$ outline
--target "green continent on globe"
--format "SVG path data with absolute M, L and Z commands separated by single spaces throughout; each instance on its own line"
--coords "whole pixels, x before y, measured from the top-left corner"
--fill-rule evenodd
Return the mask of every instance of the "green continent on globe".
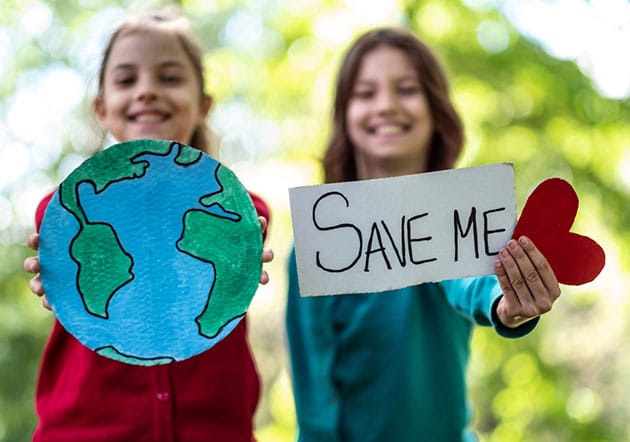
M 204 206 L 209 207 L 217 205 L 229 212 L 239 215 L 237 220 L 214 216 L 201 210 L 189 210 L 184 218 L 184 230 L 178 244 L 180 249 L 202 260 L 213 263 L 215 270 L 215 281 L 210 293 L 210 297 L 204 310 L 197 319 L 200 335 L 214 337 L 226 323 L 225 316 L 236 306 L 242 306 L 242 312 L 237 317 L 245 313 L 252 295 L 259 282 L 252 278 L 243 278 L 243 274 L 253 274 L 260 275 L 262 268 L 262 260 L 252 260 L 250 256 L 260 256 L 262 248 L 262 235 L 257 235 L 258 241 L 244 240 L 253 229 L 261 230 L 256 216 L 253 221 L 249 218 L 241 216 L 246 210 L 254 210 L 252 201 L 247 201 L 249 207 L 242 204 L 235 191 L 241 184 L 228 169 L 219 166 L 217 170 L 217 181 L 222 187 L 221 191 L 205 197 L 201 201 Z M 222 251 L 230 247 L 235 254 L 229 257 Z M 233 294 L 226 299 L 228 293 Z M 209 236 L 206 232 L 213 232 Z
M 135 365 L 142 365 L 147 366 L 167 364 L 174 362 L 174 358 L 169 357 L 151 358 L 141 358 L 125 355 L 121 353 L 112 346 L 106 346 L 95 350 L 99 355 L 123 362 Z
M 78 263 L 77 284 L 87 311 L 93 314 L 104 318 L 108 318 L 107 307 L 115 291 L 134 278 L 131 269 L 134 261 L 123 249 L 110 225 L 97 223 L 98 224 L 86 224 L 72 242 L 70 248 L 71 257 Z M 90 287 L 89 291 L 86 287 Z

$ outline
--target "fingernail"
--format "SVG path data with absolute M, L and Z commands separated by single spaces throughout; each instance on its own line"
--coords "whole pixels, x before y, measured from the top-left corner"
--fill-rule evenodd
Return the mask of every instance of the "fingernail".
M 508 242 L 508 246 L 511 250 L 515 250 L 517 247 L 517 242 L 513 239 Z

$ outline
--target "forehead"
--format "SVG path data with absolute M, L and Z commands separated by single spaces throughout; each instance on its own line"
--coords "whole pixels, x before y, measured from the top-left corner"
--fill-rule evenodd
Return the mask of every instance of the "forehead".
M 175 33 L 148 29 L 136 29 L 123 32 L 117 37 L 112 46 L 108 61 L 108 68 L 114 68 L 119 65 L 140 66 L 152 66 L 167 63 L 181 64 L 183 67 L 193 69 L 192 63 L 188 56 L 180 39 Z
M 364 54 L 359 65 L 357 76 L 358 81 L 374 77 L 407 77 L 412 76 L 417 78 L 419 75 L 407 53 L 400 49 L 390 46 L 380 46 L 369 51 Z

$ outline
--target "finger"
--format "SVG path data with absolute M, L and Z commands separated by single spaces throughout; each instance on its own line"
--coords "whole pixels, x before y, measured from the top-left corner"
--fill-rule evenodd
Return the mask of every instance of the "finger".
M 495 274 L 498 280 L 506 302 L 510 305 L 520 305 L 520 302 L 513 288 L 504 266 L 500 260 L 495 260 Z
M 512 289 L 522 305 L 530 303 L 533 299 L 528 287 L 514 258 L 508 249 L 514 241 L 510 240 L 507 248 L 502 248 L 499 252 L 499 258 L 504 268 Z
M 48 301 L 46 296 L 45 293 L 42 297 L 42 303 L 43 307 L 44 307 L 49 310 L 52 310 L 52 307 Z
M 262 261 L 263 263 L 267 263 L 271 262 L 274 258 L 274 254 L 273 250 L 268 248 L 264 248 L 262 252 Z
M 259 282 L 260 282 L 260 284 L 264 285 L 268 283 L 270 279 L 268 274 L 267 271 L 263 270 L 261 274 Z
M 24 262 L 23 267 L 26 272 L 35 274 L 40 272 L 40 265 L 38 257 L 29 257 L 24 260 Z
M 549 297 L 549 293 L 532 261 L 519 242 L 511 239 L 508 243 L 508 250 L 520 270 L 520 274 L 528 288 L 534 302 L 537 305 L 544 311 L 548 311 L 550 307 Z
M 261 232 L 264 234 L 266 231 L 268 224 L 267 220 L 265 217 L 259 216 L 258 218 L 261 225 Z
M 39 275 L 38 275 L 34 277 L 29 281 L 29 286 L 32 292 L 39 296 L 43 296 L 45 293 L 45 291 Z
M 561 292 L 558 281 L 553 270 L 545 257 L 528 237 L 522 236 L 517 240 L 528 256 L 533 265 L 536 269 L 539 276 L 542 282 L 551 296 L 554 300 L 558 298 Z
M 36 232 L 31 233 L 27 239 L 27 243 L 28 247 L 34 250 L 37 250 L 39 245 L 39 234 Z

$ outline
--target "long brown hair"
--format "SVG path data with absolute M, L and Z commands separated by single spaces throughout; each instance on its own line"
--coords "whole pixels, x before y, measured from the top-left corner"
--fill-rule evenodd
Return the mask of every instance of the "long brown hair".
M 461 150 L 463 143 L 463 125 L 449 98 L 448 83 L 444 70 L 432 50 L 411 33 L 400 28 L 377 28 L 361 35 L 348 50 L 341 64 L 337 79 L 333 113 L 333 125 L 331 138 L 323 158 L 324 177 L 326 183 L 357 180 L 357 174 L 354 155 L 354 147 L 348 135 L 346 113 L 361 63 L 365 55 L 379 47 L 386 46 L 401 50 L 407 55 L 417 73 L 428 100 L 434 124 L 434 131 L 431 138 L 428 166 L 429 171 L 452 168 Z
M 192 63 L 195 74 L 200 86 L 200 100 L 204 99 L 205 89 L 205 81 L 203 71 L 203 53 L 200 45 L 194 38 L 191 25 L 188 19 L 180 15 L 176 8 L 172 7 L 157 11 L 141 11 L 128 15 L 123 22 L 112 34 L 105 49 L 100 67 L 98 81 L 98 96 L 102 98 L 104 86 L 104 78 L 107 64 L 114 44 L 119 37 L 132 32 L 141 31 L 155 31 L 168 33 L 177 37 L 185 52 Z M 205 124 L 201 124 L 196 127 L 188 144 L 193 147 L 210 154 L 211 150 L 210 141 L 211 137 L 210 132 Z

